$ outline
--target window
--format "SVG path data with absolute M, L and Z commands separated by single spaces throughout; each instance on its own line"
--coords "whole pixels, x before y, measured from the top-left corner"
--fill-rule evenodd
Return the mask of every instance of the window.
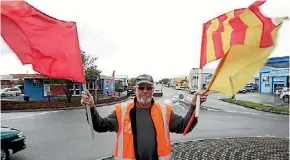
M 88 89 L 94 89 L 94 83 L 92 82 L 91 81 L 88 85 Z
M 32 86 L 35 87 L 39 87 L 40 85 L 40 80 L 38 80 L 34 79 L 33 81 L 32 79 Z
M 103 90 L 102 86 L 104 85 L 102 85 L 103 81 L 101 81 L 98 85 L 98 90 Z

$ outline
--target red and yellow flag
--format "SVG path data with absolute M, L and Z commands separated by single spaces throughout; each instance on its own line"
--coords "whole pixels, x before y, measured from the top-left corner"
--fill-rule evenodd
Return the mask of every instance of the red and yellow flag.
M 265 16 L 260 12 L 259 7 L 266 1 L 256 1 L 247 8 L 237 9 L 233 11 L 229 12 L 211 20 L 204 24 L 200 62 L 200 68 L 202 68 L 208 63 L 216 60 L 222 58 L 207 88 L 207 92 L 209 90 L 217 91 L 225 94 L 231 96 L 239 91 L 253 76 L 267 61 L 270 54 L 274 48 L 278 30 L 279 30 L 283 21 L 283 18 L 278 18 L 272 19 Z

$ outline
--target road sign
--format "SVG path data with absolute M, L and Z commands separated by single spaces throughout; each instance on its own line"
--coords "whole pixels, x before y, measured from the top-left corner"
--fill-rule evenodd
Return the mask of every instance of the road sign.
M 179 98 L 182 99 L 184 98 L 184 95 L 183 94 L 179 94 Z
M 98 80 L 97 81 L 100 79 L 99 76 L 95 76 L 91 79 L 94 81 Z

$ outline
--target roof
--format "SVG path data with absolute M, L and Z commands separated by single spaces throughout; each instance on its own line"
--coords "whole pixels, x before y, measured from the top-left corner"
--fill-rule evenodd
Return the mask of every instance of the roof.
M 266 66 L 276 68 L 289 68 L 289 58 L 290 56 L 284 56 L 280 57 L 275 57 L 269 58 L 266 64 L 264 65 Z
M 1 75 L 1 80 L 10 80 L 25 79 L 43 79 L 48 78 L 40 74 L 10 74 L 8 75 Z
M 115 79 L 128 79 L 128 76 L 126 75 L 115 75 Z
M 1 80 L 13 80 L 13 75 L 1 75 Z
M 110 76 L 100 75 L 100 79 L 112 79 L 114 78 Z

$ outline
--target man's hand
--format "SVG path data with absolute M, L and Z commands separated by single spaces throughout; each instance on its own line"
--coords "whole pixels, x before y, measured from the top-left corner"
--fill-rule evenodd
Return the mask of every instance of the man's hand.
M 197 97 L 199 94 L 201 96 L 200 101 L 201 104 L 207 100 L 207 98 L 208 94 L 204 91 L 199 91 L 201 92 L 195 92 L 192 98 L 192 102 L 191 100 L 192 105 L 196 106 L 194 105 L 196 105 Z
M 91 108 L 94 107 L 94 100 L 92 96 L 89 92 L 90 91 L 86 90 L 82 93 L 81 104 L 84 105 L 89 105 Z

